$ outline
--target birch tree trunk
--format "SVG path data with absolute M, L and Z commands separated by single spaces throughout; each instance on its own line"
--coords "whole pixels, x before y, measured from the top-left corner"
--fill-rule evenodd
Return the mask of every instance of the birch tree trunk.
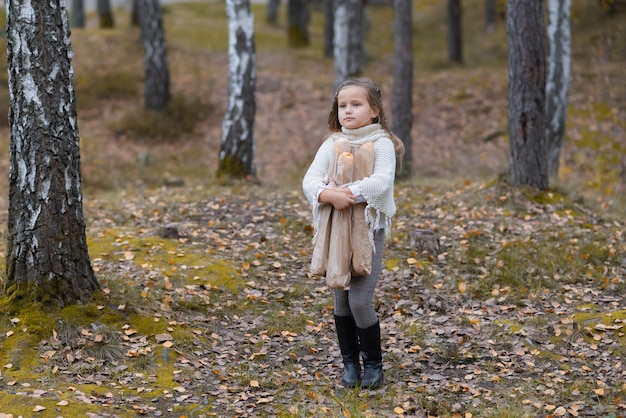
M 71 26 L 75 28 L 84 28 L 85 26 L 84 2 L 85 0 L 72 0 Z
M 413 83 L 413 58 L 412 35 L 412 2 L 404 0 L 394 0 L 395 15 L 394 20 L 394 61 L 392 103 L 392 113 L 393 117 L 392 130 L 404 143 L 405 150 L 402 168 L 402 175 L 407 177 L 411 174 L 412 154 L 412 141 L 411 132 L 413 121 L 413 103 L 412 99 Z
M 544 28 L 542 6 L 542 0 L 507 0 L 507 35 L 509 47 L 509 109 L 510 173 L 512 182 L 518 186 L 527 185 L 543 190 L 549 187 L 548 162 L 545 143 L 546 128 L 545 117 L 545 71 Z
M 64 1 L 6 0 L 7 29 L 7 55 L 9 79 L 10 124 L 9 173 L 9 202 L 5 292 L 15 306 L 31 300 L 62 307 L 81 301 L 88 301 L 92 293 L 99 288 L 88 254 L 82 199 L 79 142 L 75 94 L 73 84 L 72 52 L 68 16 Z
M 167 51 L 162 21 L 162 9 L 160 4 L 160 0 L 138 0 L 142 39 L 144 46 L 144 62 L 145 74 L 144 105 L 146 109 L 158 111 L 165 111 L 171 97 L 170 92 L 170 85 L 169 68 L 167 58 Z
M 550 179 L 556 179 L 560 164 L 560 155 L 565 128 L 566 115 L 567 111 L 571 61 L 571 43 L 570 20 L 571 0 L 548 0 L 548 26 L 547 30 L 549 55 L 547 62 L 548 68 L 547 72 L 545 93 L 546 97 L 546 140 L 548 156 L 548 170 Z
M 333 44 L 334 58 L 334 84 L 336 88 L 349 77 L 349 51 L 348 10 L 349 0 L 335 0 L 334 19 L 334 40 Z
M 113 28 L 115 24 L 114 23 L 114 16 L 112 11 L 111 6 L 110 0 L 97 0 L 97 8 L 99 16 L 100 28 Z
M 254 24 L 250 6 L 250 0 L 226 0 L 226 8 L 228 23 L 229 43 L 228 47 L 229 59 L 229 69 L 228 106 L 223 125 L 217 177 L 245 178 L 256 177 L 256 171 L 254 163 L 255 144 L 254 139 L 254 120 L 256 104 L 255 99 L 256 75 L 256 61 L 254 37 Z

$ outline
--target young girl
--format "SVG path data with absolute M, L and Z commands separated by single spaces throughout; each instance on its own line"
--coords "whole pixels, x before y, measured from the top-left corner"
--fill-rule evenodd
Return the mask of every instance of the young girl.
M 339 86 L 333 100 L 328 122 L 330 134 L 320 147 L 303 180 L 303 191 L 311 205 L 316 239 L 319 231 L 320 208 L 324 205 L 332 205 L 333 209 L 341 211 L 365 202 L 365 218 L 369 232 L 372 256 L 370 273 L 351 277 L 348 289 L 334 288 L 334 317 L 338 339 L 344 365 L 342 380 L 344 386 L 353 387 L 359 384 L 363 387 L 376 388 L 383 384 L 383 374 L 380 326 L 373 302 L 375 288 L 382 268 L 383 246 L 384 240 L 390 231 L 391 220 L 396 210 L 394 198 L 394 185 L 397 155 L 401 161 L 404 149 L 403 144 L 389 129 L 384 113 L 380 87 L 370 79 L 348 79 Z M 368 142 L 373 142 L 374 160 L 371 176 L 339 186 L 329 174 L 332 169 L 330 162 L 337 159 L 335 143 L 347 140 L 357 148 Z M 363 375 L 361 375 L 359 352 L 363 360 Z

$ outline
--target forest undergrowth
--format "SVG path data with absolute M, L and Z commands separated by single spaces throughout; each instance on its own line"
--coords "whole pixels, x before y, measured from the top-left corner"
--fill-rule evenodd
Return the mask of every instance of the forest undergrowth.
M 560 176 L 553 189 L 543 192 L 511 187 L 504 178 L 507 165 L 507 77 L 503 21 L 492 35 L 480 34 L 478 1 L 467 2 L 467 65 L 451 68 L 445 61 L 445 7 L 434 1 L 416 5 L 416 74 L 414 90 L 413 176 L 396 184 L 398 211 L 385 252 L 385 266 L 375 298 L 383 335 L 385 386 L 375 391 L 342 388 L 340 358 L 332 317 L 332 294 L 321 279 L 308 274 L 312 238 L 310 210 L 298 183 L 324 135 L 332 90 L 332 61 L 321 57 L 321 15 L 315 9 L 311 15 L 312 47 L 300 50 L 287 50 L 284 26 L 264 23 L 262 6 L 256 5 L 259 67 L 255 129 L 258 183 L 218 183 L 214 178 L 227 85 L 225 19 L 220 2 L 167 5 L 165 14 L 174 100 L 167 114 L 156 117 L 141 110 L 142 54 L 137 28 L 121 27 L 106 32 L 93 27 L 73 31 L 85 209 L 90 257 L 102 289 L 92 303 L 52 310 L 26 305 L 18 312 L 0 310 L 0 417 L 17 416 L 167 417 L 250 416 L 305 417 L 617 417 L 626 415 L 626 249 L 624 233 L 626 122 L 624 14 L 606 17 L 591 3 L 575 6 L 573 78 Z M 366 74 L 380 82 L 387 101 L 391 91 L 391 11 L 384 8 L 372 12 Z M 440 241 L 437 253 L 422 250 L 415 231 L 431 229 Z M 1 141 L 8 150 L 8 128 L 2 127 Z M 6 213 L 8 193 L 0 201 Z M 6 226 L 0 225 L 0 237 L 6 237 Z M 8 155 L 0 164 L 7 171 Z

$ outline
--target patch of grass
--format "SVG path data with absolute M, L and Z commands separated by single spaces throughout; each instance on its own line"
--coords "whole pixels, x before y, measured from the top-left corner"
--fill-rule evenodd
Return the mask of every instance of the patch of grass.
M 207 116 L 212 110 L 212 105 L 204 103 L 198 99 L 191 99 L 181 96 L 174 96 L 164 112 L 149 110 L 140 107 L 127 109 L 119 120 L 111 124 L 111 128 L 116 134 L 131 137 L 138 141 L 175 143 L 186 134 L 193 132 L 198 120 Z

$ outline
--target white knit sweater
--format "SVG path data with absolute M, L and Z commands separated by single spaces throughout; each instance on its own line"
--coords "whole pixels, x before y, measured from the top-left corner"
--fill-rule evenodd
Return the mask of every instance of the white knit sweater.
M 303 179 L 302 185 L 305 196 L 311 205 L 313 214 L 314 240 L 316 239 L 319 225 L 319 208 L 320 204 L 318 200 L 319 193 L 328 186 L 328 175 L 331 158 L 334 152 L 334 145 L 337 140 L 344 138 L 357 146 L 367 142 L 374 142 L 374 151 L 375 155 L 373 172 L 371 176 L 356 181 L 347 186 L 357 186 L 353 190 L 360 190 L 360 196 L 356 196 L 357 200 L 364 200 L 367 204 L 365 209 L 371 238 L 375 229 L 384 229 L 386 236 L 390 234 L 391 220 L 396 211 L 394 196 L 394 186 L 396 163 L 396 156 L 394 144 L 380 124 L 372 124 L 356 129 L 350 129 L 342 128 L 342 132 L 334 134 L 322 143 Z

